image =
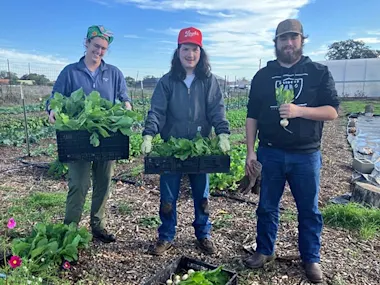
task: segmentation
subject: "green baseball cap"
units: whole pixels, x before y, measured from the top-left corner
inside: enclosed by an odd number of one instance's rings
[[[105,29],[104,26],[100,25],[93,25],[88,28],[87,35],[87,39],[90,39],[96,37],[100,37],[108,41],[109,45],[113,40],[113,33],[110,31]]]

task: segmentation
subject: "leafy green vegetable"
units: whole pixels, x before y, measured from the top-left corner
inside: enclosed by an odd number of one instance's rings
[[[105,138],[110,136],[109,132],[115,132],[119,131],[124,135],[130,136],[132,134],[131,129],[132,125],[137,121],[141,120],[141,115],[133,111],[126,110],[123,103],[118,103],[114,104],[100,96],[99,92],[93,91],[86,96],[82,88],[80,88],[72,93],[69,97],[64,96],[56,91],[50,103],[50,107],[54,111],[56,120],[55,124],[55,128],[60,131],[77,130],[86,130],[91,133],[90,142],[95,147],[100,146],[100,140],[99,135]]]
[[[151,156],[173,156],[182,160],[185,160],[190,157],[210,155],[221,155],[224,153],[219,149],[218,142],[218,138],[204,138],[198,133],[194,139],[190,140],[183,138],[176,138],[172,137],[166,142],[159,143],[154,145],[152,151]]]
[[[276,100],[278,105],[279,106],[283,104],[288,104],[294,101],[294,90],[292,89],[288,89],[284,90],[284,86],[282,84],[280,87],[276,88],[275,92],[276,96]]]
[[[23,259],[31,261],[29,269],[32,272],[44,271],[49,265],[58,266],[65,260],[70,262],[78,260],[78,249],[88,248],[92,236],[84,226],[78,229],[75,223],[69,225],[61,224],[54,224],[50,223],[46,224],[42,223],[37,223],[30,235],[24,238],[14,239],[12,242],[12,254],[19,256]]]
[[[179,281],[179,285],[225,285],[228,281],[230,279],[228,273],[224,271],[222,271],[223,267],[223,266],[219,266],[219,267],[213,270],[207,270],[197,271],[192,274],[191,274],[189,278],[180,282]]]

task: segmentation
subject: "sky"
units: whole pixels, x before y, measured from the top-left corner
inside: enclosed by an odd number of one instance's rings
[[[169,71],[171,58],[177,45],[178,31],[183,28],[192,26],[202,30],[204,48],[209,56],[213,74],[227,78],[231,81],[245,77],[250,80],[258,69],[274,58],[273,38],[277,24],[287,18],[297,18],[303,23],[304,31],[308,38],[304,48],[304,54],[316,61],[324,61],[328,46],[336,41],[351,39],[362,40],[373,49],[380,49],[380,22],[377,17],[380,10],[380,0],[368,0],[361,2],[354,0],[209,0],[202,1],[188,0],[69,0],[62,1],[52,0],[26,0],[10,1],[0,0],[0,70],[7,70],[9,61],[9,69],[21,76],[29,71],[45,75],[53,81],[65,65],[78,61],[84,53],[84,40],[88,27],[95,24],[103,25],[114,33],[114,40],[104,58],[105,62],[116,66],[127,76],[139,79],[147,75],[160,76]]]

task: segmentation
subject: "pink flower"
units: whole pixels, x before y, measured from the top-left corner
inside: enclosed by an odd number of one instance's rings
[[[63,265],[63,268],[66,270],[70,269],[71,266],[69,262],[67,261],[65,261]]]
[[[14,218],[10,218],[8,221],[7,227],[10,229],[12,229],[16,227],[16,220],[15,222]]]
[[[18,256],[12,256],[9,261],[9,265],[13,268],[16,268],[20,266],[22,262],[21,258]]]

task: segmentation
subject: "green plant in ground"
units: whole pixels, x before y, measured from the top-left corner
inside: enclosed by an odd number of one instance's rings
[[[233,215],[225,213],[220,217],[216,218],[213,223],[213,229],[218,230],[222,228],[229,227],[231,226],[231,220],[233,219]]]
[[[230,173],[214,173],[210,174],[210,191],[219,190],[236,190],[238,186],[237,183],[239,181],[244,177],[245,173],[245,169],[246,149],[245,145],[241,145],[237,146],[233,146],[230,155]]]
[[[361,205],[354,203],[350,203],[346,205],[340,205],[330,204],[323,208],[322,212],[325,224],[330,226],[343,228],[355,231],[357,231],[363,239],[370,239],[374,237],[379,234],[380,230],[380,210],[372,208],[367,208]]]
[[[228,121],[229,121],[230,127],[230,128],[234,129],[237,128],[241,128],[245,127],[246,119],[246,109],[240,109],[236,110],[232,110],[227,112],[226,116]]]
[[[75,223],[69,225],[46,223],[48,224],[38,223],[34,226],[32,233],[28,236],[24,238],[20,238],[12,240],[12,254],[20,257],[24,260],[28,260],[29,264],[28,268],[31,273],[37,273],[46,270],[50,267],[54,267],[61,266],[64,261],[72,262],[78,260],[78,250],[80,249],[87,248],[92,237],[92,236],[84,226],[78,229]]]
[[[123,203],[118,206],[119,213],[123,215],[128,215],[132,213],[132,209],[130,205],[126,203]]]
[[[374,106],[374,113],[376,114],[380,114],[380,101],[373,101],[365,100],[357,101],[359,100],[355,100],[353,101],[342,101],[341,104],[341,109],[343,109],[345,113],[364,113],[365,107],[366,105],[371,104]]]
[[[100,96],[99,92],[93,91],[86,96],[82,88],[80,88],[72,93],[69,97],[64,96],[56,91],[50,104],[51,108],[55,113],[56,121],[54,125],[56,129],[60,131],[77,130],[86,130],[91,133],[90,141],[93,146],[99,146],[100,142],[99,135],[105,138],[110,136],[109,132],[115,132],[119,131],[124,135],[132,135],[131,127],[136,121],[141,120],[140,116],[135,111],[126,110],[124,103],[120,102],[114,105],[111,101],[105,99]]]
[[[57,157],[55,160],[49,163],[48,175],[56,179],[59,179],[65,176],[68,172],[68,167],[66,163],[61,163]]]
[[[25,123],[23,118],[18,118],[7,116],[0,116],[0,144],[7,145],[20,146],[26,142],[25,127]],[[28,136],[30,143],[35,143],[44,138],[52,137],[54,134],[54,129],[48,122],[46,116],[35,116],[27,118]]]
[[[140,219],[140,224],[144,226],[144,227],[151,228],[157,228],[161,223],[160,218],[157,216],[151,216],[149,217],[144,217]]]

